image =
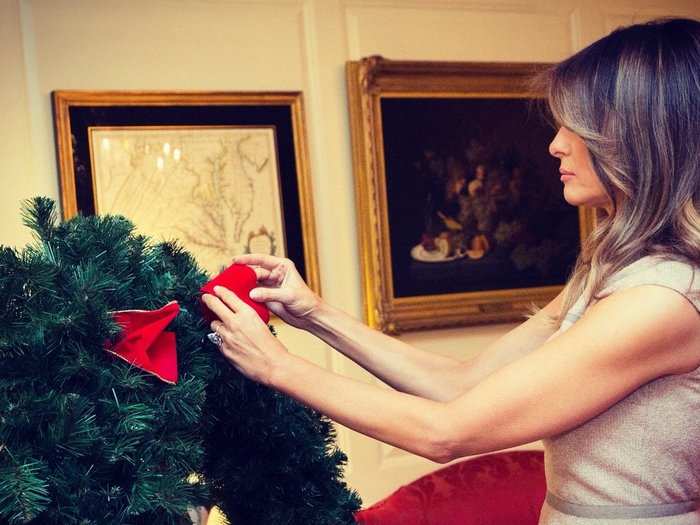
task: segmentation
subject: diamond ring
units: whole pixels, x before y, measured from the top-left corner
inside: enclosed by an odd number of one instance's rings
[[[223,346],[223,341],[220,335],[216,332],[212,332],[206,335],[210,342],[211,342],[219,347]]]

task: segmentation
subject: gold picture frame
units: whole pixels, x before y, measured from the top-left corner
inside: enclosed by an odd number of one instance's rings
[[[293,260],[311,288],[320,293],[312,193],[301,92],[243,93],[219,92],[54,91],[52,95],[63,217],[67,219],[77,214],[116,213],[125,215],[147,234],[164,231],[165,238],[177,238],[209,273],[215,274],[235,255],[260,247]],[[185,224],[172,224],[177,218]]]
[[[593,209],[565,207],[559,186],[556,199],[532,188],[539,184],[554,188],[541,172],[546,171],[560,187],[556,166],[546,170],[517,149],[519,138],[546,151],[545,132],[537,129],[547,125],[528,123],[534,131],[517,135],[518,122],[531,112],[533,101],[543,97],[529,88],[528,79],[547,64],[396,61],[374,56],[346,64],[365,317],[370,326],[395,334],[403,331],[522,320],[530,305],[544,306],[562,290],[569,267],[583,240],[594,227]],[[474,203],[492,200],[504,194],[500,202],[510,202],[509,219],[487,227],[490,212],[474,217]],[[458,181],[449,199],[434,189],[435,181]],[[547,221],[562,219],[554,238],[535,235],[547,227]],[[530,200],[549,207],[529,210],[521,197],[529,192]],[[453,207],[455,216],[436,208],[440,199]],[[490,185],[481,183],[491,165],[495,182]],[[496,151],[510,140],[509,150],[498,157]],[[538,216],[553,208],[560,215]],[[476,166],[479,156],[492,159]],[[502,271],[510,265],[519,271]],[[473,271],[473,280],[463,277]],[[554,133],[548,129],[550,141]]]

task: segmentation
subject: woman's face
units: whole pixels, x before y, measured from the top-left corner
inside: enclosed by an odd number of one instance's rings
[[[549,146],[549,153],[560,160],[560,176],[564,186],[564,198],[570,204],[576,206],[602,207],[610,211],[611,202],[594,169],[588,148],[582,138],[565,127],[561,127]]]

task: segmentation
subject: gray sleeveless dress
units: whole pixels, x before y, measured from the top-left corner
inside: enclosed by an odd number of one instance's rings
[[[548,493],[541,512],[539,525],[700,525],[700,390],[700,367],[688,373],[661,377],[642,386],[599,415],[573,429],[544,440],[546,474]],[[601,295],[606,296],[617,290],[645,284],[654,284],[673,289],[683,295],[700,311],[700,267],[677,261],[664,261],[655,256],[646,256],[615,273]],[[566,331],[584,312],[582,297],[567,313],[561,327],[550,339]]]

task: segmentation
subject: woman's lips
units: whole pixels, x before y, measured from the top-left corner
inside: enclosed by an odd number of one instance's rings
[[[574,177],[574,173],[559,169],[560,173],[561,174],[560,179],[562,182],[570,179]]]

